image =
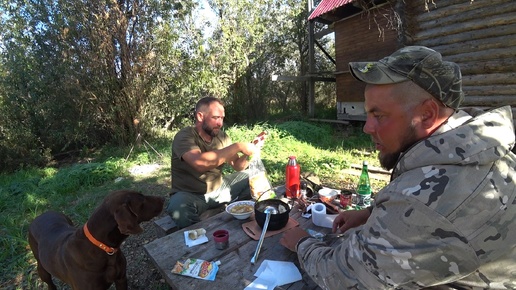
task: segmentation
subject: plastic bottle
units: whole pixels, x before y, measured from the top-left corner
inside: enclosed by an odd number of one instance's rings
[[[286,168],[286,182],[285,187],[286,191],[285,193],[287,198],[300,198],[300,165],[298,164],[295,156],[290,156]]]
[[[301,180],[300,183],[300,196],[301,198],[306,200],[308,198],[307,193],[307,183],[303,180]]]
[[[356,206],[357,209],[361,209],[369,207],[371,204],[371,190],[369,177],[368,172],[368,165],[367,161],[363,161],[363,165],[357,188],[357,196],[358,198]]]

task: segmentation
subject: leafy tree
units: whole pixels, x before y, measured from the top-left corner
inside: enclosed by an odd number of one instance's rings
[[[286,114],[296,112],[307,113],[307,90],[305,82],[271,82],[271,75],[275,73],[280,74],[298,76],[307,74],[308,53],[307,30],[307,21],[308,13],[305,1],[298,0],[250,1],[228,1],[214,0],[209,2],[214,10],[218,12],[220,25],[210,43],[216,60],[214,64],[219,75],[218,79],[221,88],[228,88],[220,93],[226,94],[230,117],[235,121],[260,120],[271,114]],[[321,59],[321,63],[331,66],[328,61]]]
[[[216,19],[202,18],[199,0],[171,1],[158,0],[56,1],[45,0],[19,1],[0,1],[0,114],[0,159],[14,169],[21,164],[41,164],[56,156],[73,154],[111,142],[124,145],[134,142],[139,134],[146,135],[152,134],[154,128],[180,126],[190,123],[193,106],[198,99],[205,95],[218,96],[226,101],[229,122],[242,122],[265,119],[271,114],[287,114],[306,110],[306,88],[303,82],[271,82],[271,74],[276,73],[288,75],[305,75],[307,54],[306,9],[304,0],[208,0],[209,6],[215,13]]]
[[[22,131],[30,138],[18,147],[26,147],[29,151],[50,149],[54,155],[69,150],[101,145],[109,141],[125,144],[133,141],[138,132],[139,120],[144,115],[147,97],[156,86],[160,51],[156,50],[153,32],[163,22],[169,22],[174,16],[189,15],[188,7],[185,2],[120,0],[116,1],[60,1],[39,0],[33,1],[2,2],[2,12],[0,36],[3,41],[1,65],[5,76],[2,80],[2,110],[9,112],[9,120],[17,124],[16,129],[9,125],[2,125],[2,131],[16,136]],[[20,148],[16,150],[9,149],[9,141],[4,134],[0,148],[4,151],[25,151]]]

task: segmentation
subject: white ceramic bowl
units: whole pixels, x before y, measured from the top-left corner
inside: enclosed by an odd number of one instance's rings
[[[338,191],[334,189],[324,187],[318,191],[319,197],[319,199],[323,202],[325,202],[332,203],[334,199],[335,200],[339,191]]]
[[[339,192],[337,190],[330,188],[322,187],[318,192],[319,195],[328,198],[334,198]]]
[[[237,201],[228,205],[226,208],[226,212],[232,215],[237,219],[243,220],[249,218],[252,213],[254,212],[254,208],[255,202],[251,200],[248,200],[244,201]],[[250,210],[242,213],[235,213],[233,209],[236,206],[240,206],[243,205],[248,205]]]

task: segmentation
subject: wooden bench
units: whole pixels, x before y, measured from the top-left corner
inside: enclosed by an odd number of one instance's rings
[[[162,217],[154,221],[154,224],[156,228],[158,237],[162,237],[178,230],[179,229],[176,224],[168,214],[167,214]],[[219,213],[224,211],[225,209],[225,205],[221,205],[220,207],[212,209],[210,209],[204,212],[200,217],[201,221],[206,219]]]
[[[154,221],[154,224],[156,228],[158,237],[162,237],[174,232],[178,230],[178,228],[174,221],[173,222],[172,218],[167,214],[162,217]]]

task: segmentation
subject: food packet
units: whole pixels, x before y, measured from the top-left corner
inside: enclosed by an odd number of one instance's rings
[[[183,258],[180,260],[178,260],[171,271],[174,274],[182,275],[204,280],[214,281],[216,277],[218,270],[218,266],[221,262],[211,262],[200,259],[192,258]]]

